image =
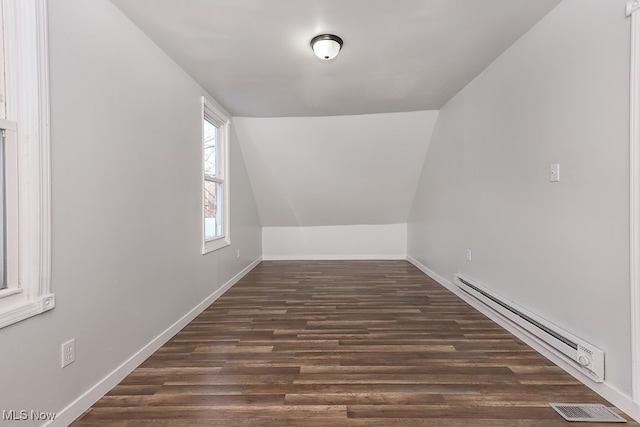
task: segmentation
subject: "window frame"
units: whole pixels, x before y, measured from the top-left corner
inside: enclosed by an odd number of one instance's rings
[[[3,307],[15,303],[18,297],[8,298],[13,295],[20,294],[23,290],[19,287],[18,274],[18,193],[18,162],[17,129],[16,123],[0,118],[0,131],[4,146],[4,178],[4,188],[0,188],[0,193],[3,198],[4,212],[4,225],[0,216],[0,226],[4,226],[4,250],[6,258],[5,273],[7,287],[0,289],[0,313]]]
[[[203,96],[202,101],[201,128],[202,132],[201,137],[201,168],[202,166],[201,181],[202,185],[201,192],[202,203],[201,212],[201,219],[202,253],[206,254],[230,245],[231,243],[230,230],[230,195],[229,160],[230,120],[228,116]],[[205,232],[205,185],[207,181],[212,182],[220,183],[222,188],[222,234],[212,239],[206,239]],[[217,127],[216,150],[216,177],[212,180],[207,178],[205,171],[205,152],[204,148],[205,130],[205,122],[207,121]]]
[[[7,210],[8,254],[7,270],[13,278],[8,279],[8,288],[0,291],[0,328],[4,327],[55,308],[55,296],[51,291],[50,268],[50,238],[51,234],[50,201],[50,156],[47,0],[0,0],[4,33],[5,96],[6,118],[0,122],[0,127],[7,130],[9,145],[15,145],[15,154],[10,154],[7,164],[7,204],[12,206]],[[15,134],[15,143],[10,140]]]

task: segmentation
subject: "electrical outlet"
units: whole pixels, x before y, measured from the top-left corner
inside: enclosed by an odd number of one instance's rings
[[[240,258],[240,249],[237,249],[237,258]]]
[[[467,249],[466,254],[467,261],[472,261],[472,253],[471,249]]]
[[[61,345],[61,353],[62,359],[61,367],[63,368],[75,361],[75,339],[71,339]]]

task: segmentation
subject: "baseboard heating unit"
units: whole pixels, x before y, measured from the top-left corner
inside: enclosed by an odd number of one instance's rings
[[[525,330],[561,353],[573,362],[581,370],[596,382],[604,382],[604,352],[556,326],[544,320],[523,308],[505,300],[482,286],[463,276],[455,275],[455,282],[458,287],[512,323]]]

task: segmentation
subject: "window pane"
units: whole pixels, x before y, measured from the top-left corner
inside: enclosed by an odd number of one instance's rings
[[[217,170],[217,155],[218,127],[205,119],[204,122],[204,171],[205,175],[216,176]]]
[[[222,202],[223,198],[222,189],[222,184],[220,183],[205,180],[204,207],[205,240],[209,240],[223,236],[223,209]]]

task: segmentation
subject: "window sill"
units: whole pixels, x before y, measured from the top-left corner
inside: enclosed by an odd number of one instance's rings
[[[27,300],[23,293],[15,293],[10,296],[5,296],[0,301],[5,302],[11,302],[11,305],[0,308],[0,328],[2,328],[50,310],[55,307],[55,294],[44,295],[34,300]]]
[[[206,254],[212,252],[230,245],[232,241],[228,238],[223,236],[219,238],[207,241],[205,241],[202,250],[202,254]]]
[[[4,289],[0,290],[0,301],[2,301],[2,298],[5,298],[13,295],[22,293],[22,289],[18,288],[7,288],[9,289]],[[2,306],[0,304],[0,311]]]

